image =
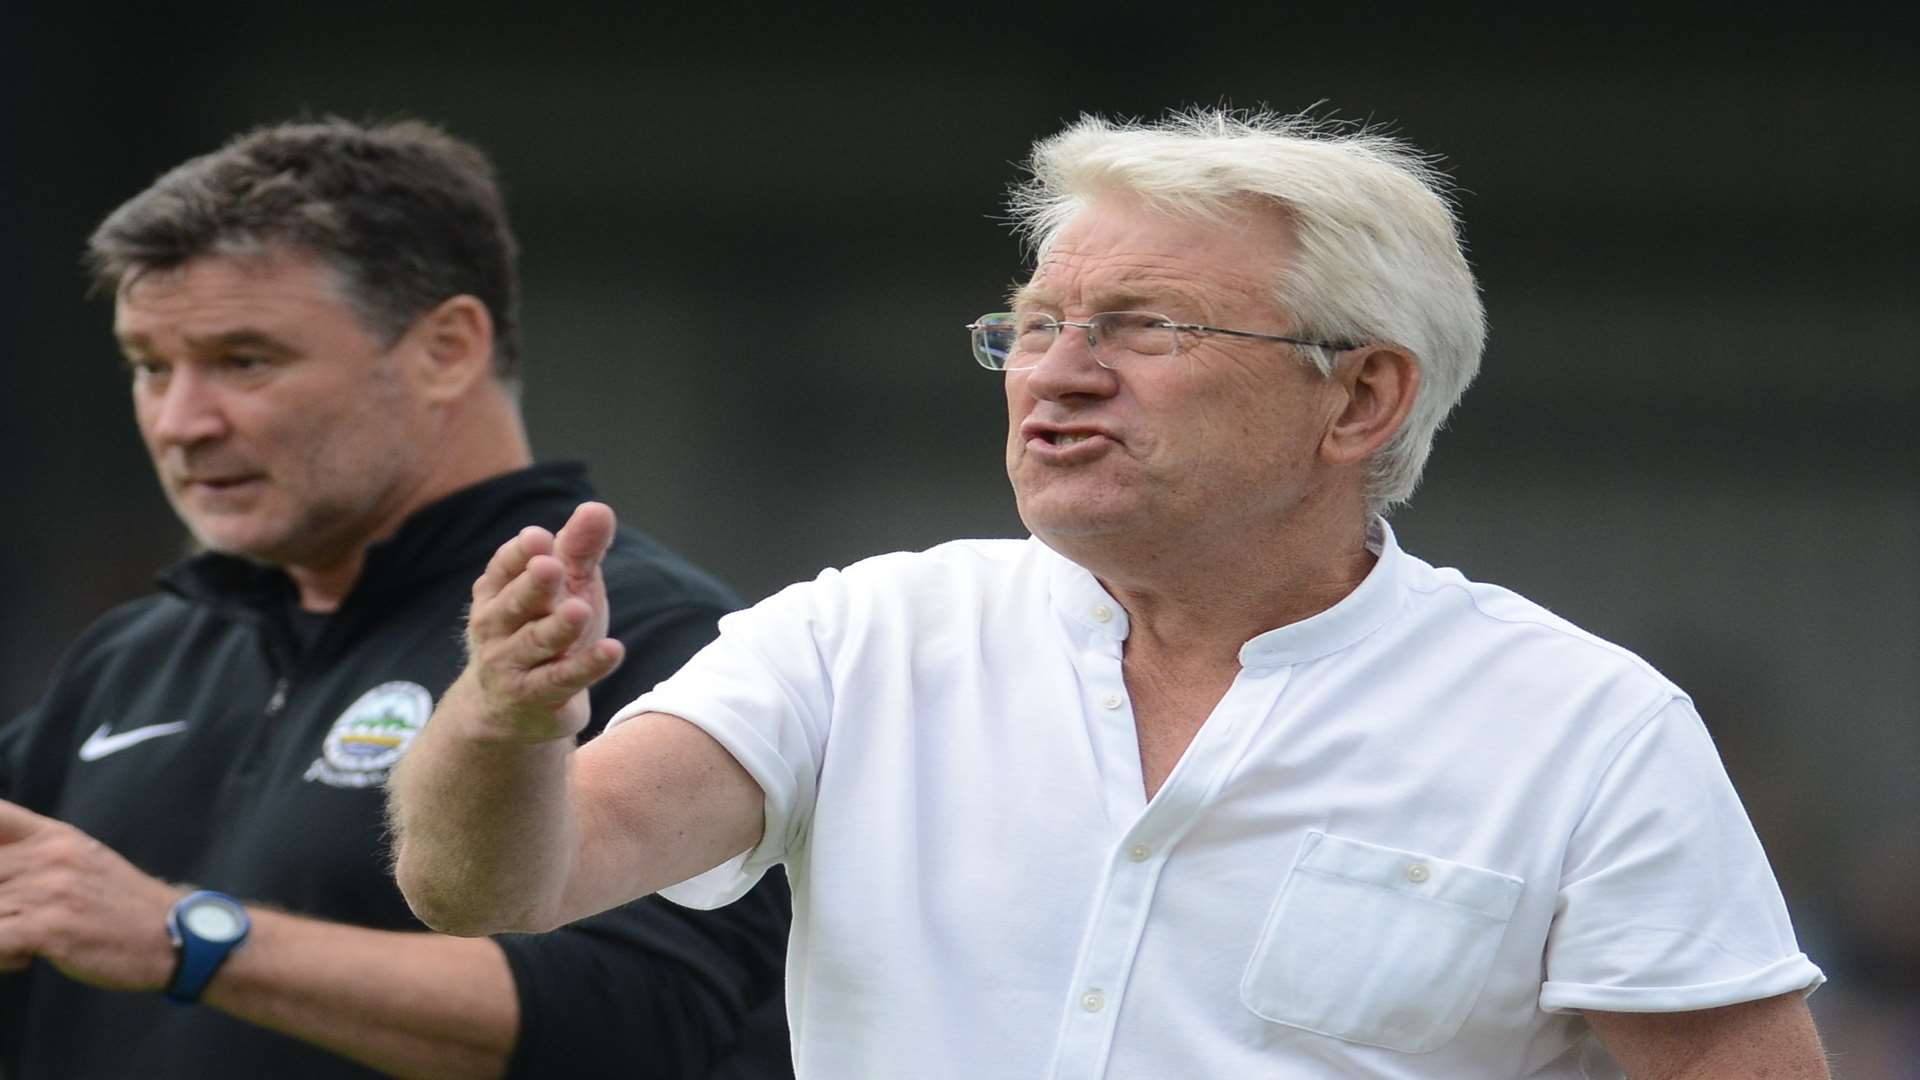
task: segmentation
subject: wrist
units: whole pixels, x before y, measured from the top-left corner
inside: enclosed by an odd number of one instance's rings
[[[182,1004],[196,1003],[232,953],[246,943],[251,927],[251,918],[239,901],[218,892],[202,890],[188,893],[175,902],[167,915],[166,926],[175,951],[175,964],[163,991],[168,998]]]

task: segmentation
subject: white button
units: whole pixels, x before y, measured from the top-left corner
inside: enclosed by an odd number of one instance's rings
[[[1430,871],[1427,865],[1420,863],[1413,863],[1406,868],[1406,876],[1409,881],[1416,883],[1426,882],[1430,876]]]
[[[1080,1000],[1082,1008],[1089,1013],[1097,1013],[1104,1008],[1105,1001],[1104,994],[1098,988],[1086,992]]]
[[[1090,614],[1097,621],[1103,623],[1109,622],[1113,617],[1114,613],[1111,607],[1105,604],[1099,604],[1092,608]]]
[[[1110,710],[1117,709],[1122,705],[1124,700],[1122,696],[1118,694],[1110,694],[1102,699],[1102,706]]]
[[[1146,860],[1152,853],[1150,847],[1144,844],[1136,844],[1129,848],[1128,853],[1129,857],[1132,861],[1139,862]]]

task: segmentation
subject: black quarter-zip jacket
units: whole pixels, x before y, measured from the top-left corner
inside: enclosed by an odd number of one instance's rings
[[[530,523],[556,530],[591,491],[582,466],[551,463],[489,480],[423,508],[369,552],[361,578],[336,612],[321,619],[297,613],[294,584],[281,571],[220,554],[201,554],[163,573],[160,593],[113,610],[88,629],[63,659],[40,702],[0,731],[0,795],[86,831],[147,873],[309,916],[375,929],[421,930],[387,870],[383,780],[464,663],[462,635],[471,586],[497,547]],[[786,1039],[778,1002],[789,912],[784,880],[773,880],[724,910],[699,913],[650,897],[551,934],[501,937],[521,1000],[522,1026],[512,1071],[523,1076],[787,1076]],[[92,990],[37,962],[24,974],[0,977],[0,1075],[16,1080],[102,1077],[374,1076],[372,1072],[320,1049],[198,1006],[178,1007],[158,995]],[[739,605],[724,587],[639,532],[622,527],[605,565],[614,635],[628,646],[622,667],[592,691],[592,731],[710,641],[719,616]]]

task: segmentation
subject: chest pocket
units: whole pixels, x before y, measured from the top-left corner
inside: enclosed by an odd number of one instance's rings
[[[1310,832],[1261,933],[1241,984],[1242,1004],[1266,1020],[1349,1041],[1412,1054],[1440,1049],[1459,1031],[1479,995],[1522,888],[1522,880],[1487,869],[1316,832]]]

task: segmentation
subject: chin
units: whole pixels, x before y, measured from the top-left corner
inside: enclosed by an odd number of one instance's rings
[[[284,561],[281,556],[285,547],[284,538],[264,536],[258,534],[230,528],[208,528],[189,524],[189,530],[199,550],[237,557],[264,564],[278,564]]]
[[[1135,515],[1119,508],[1077,503],[1069,505],[1047,505],[1047,500],[1035,500],[1036,504],[1021,503],[1018,507],[1021,519],[1031,533],[1042,539],[1092,537],[1116,534],[1126,531]]]

